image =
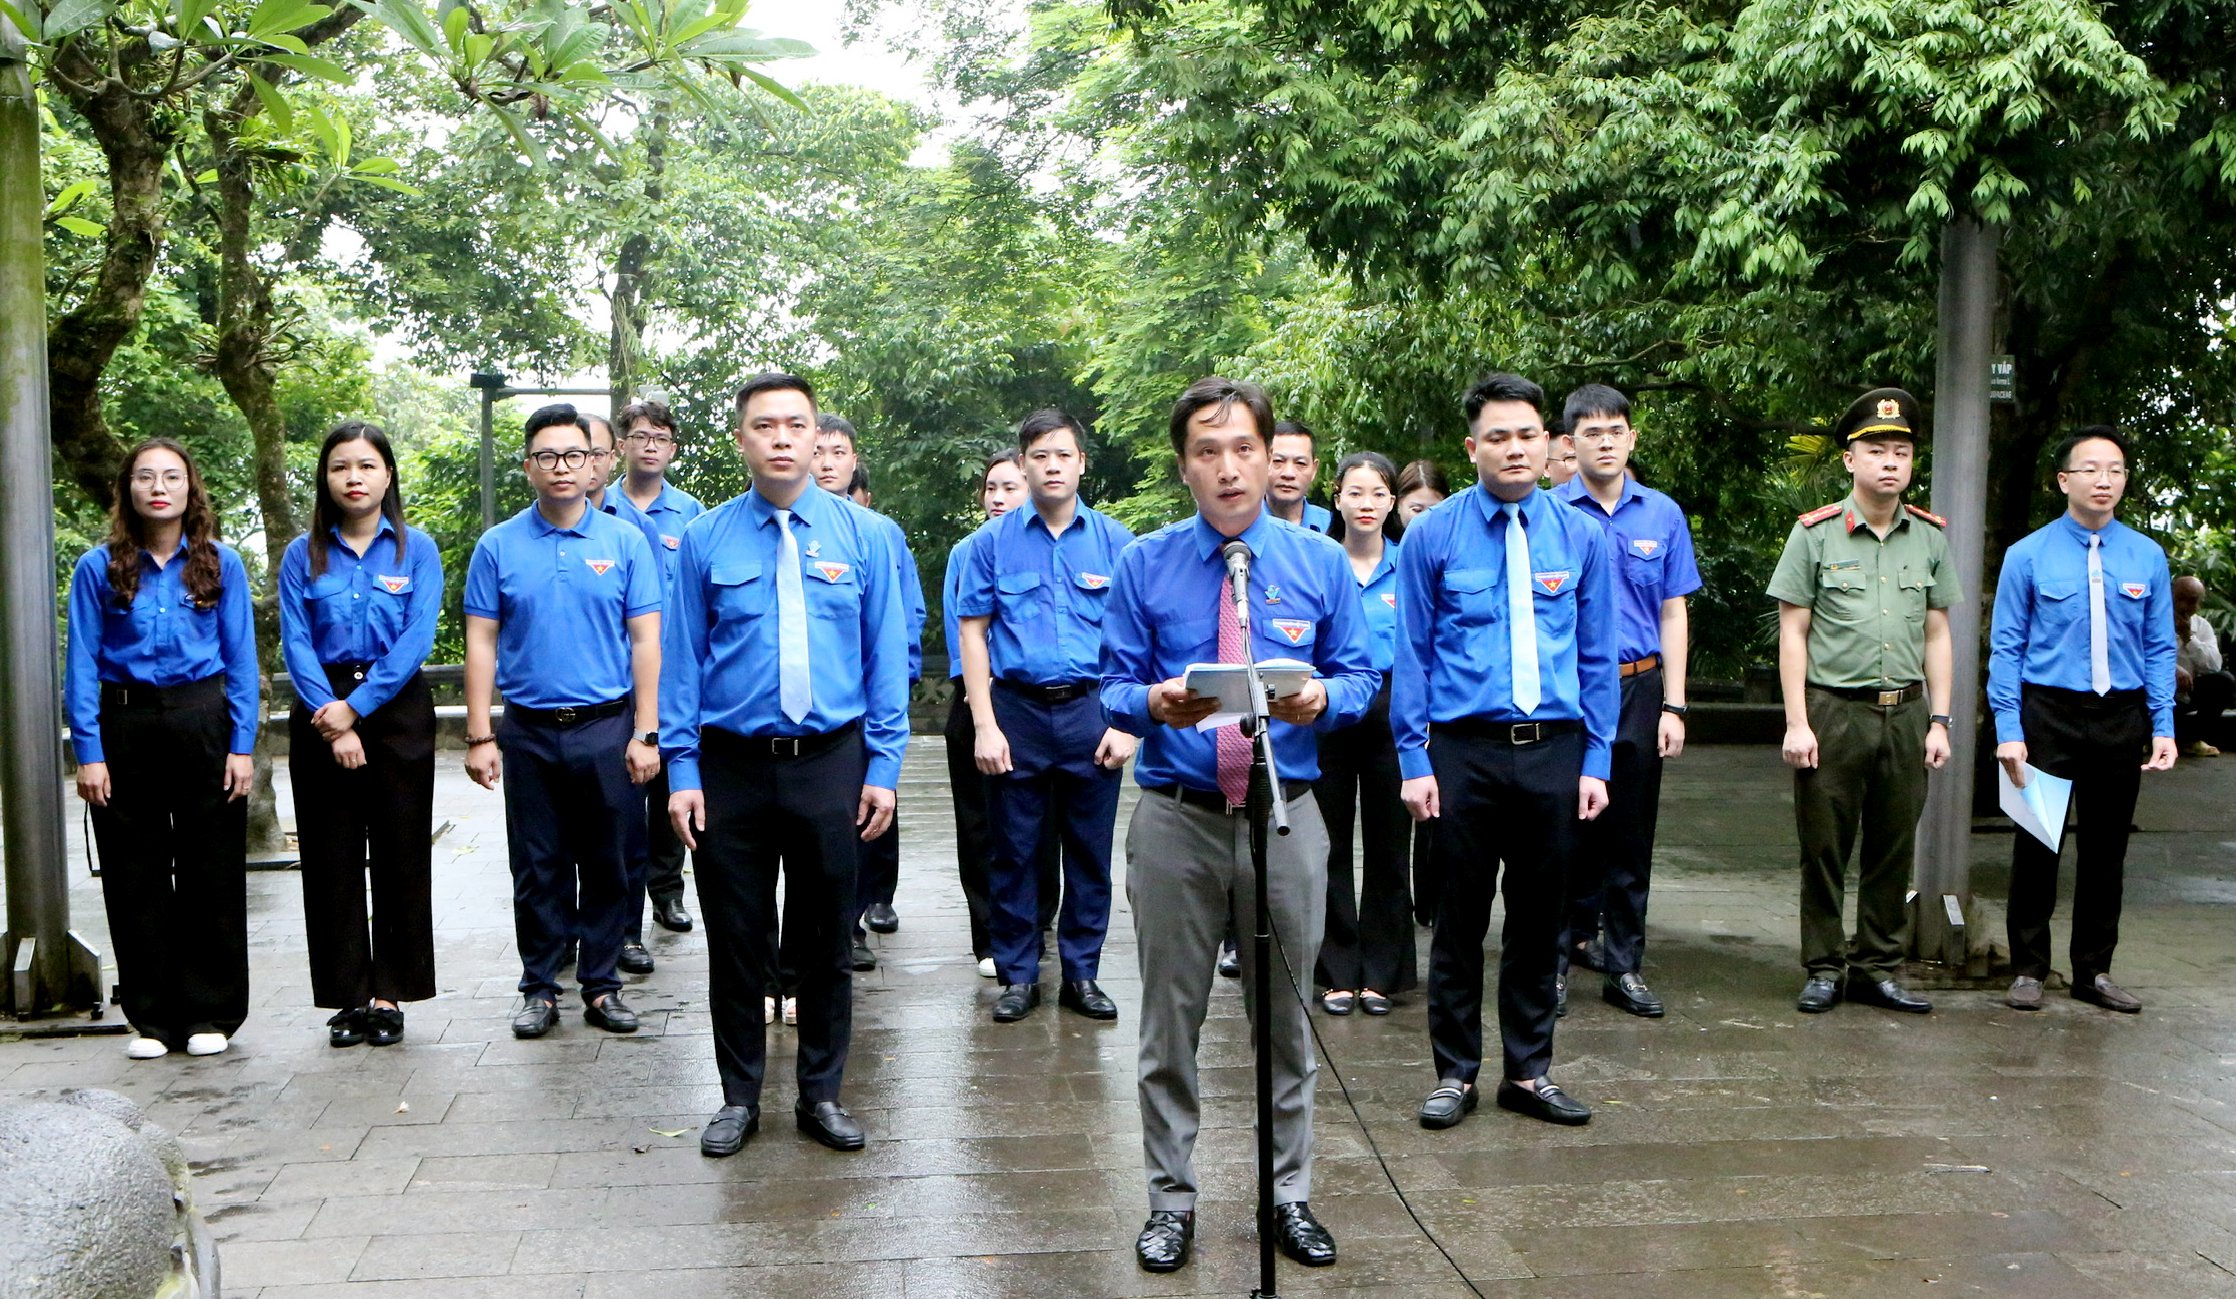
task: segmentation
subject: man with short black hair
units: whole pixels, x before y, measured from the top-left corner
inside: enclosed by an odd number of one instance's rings
[[[1326,533],[1333,517],[1328,508],[1310,500],[1309,495],[1317,477],[1316,436],[1309,427],[1296,420],[1281,420],[1274,426],[1270,454],[1270,474],[1267,509],[1275,517],[1315,532]]]

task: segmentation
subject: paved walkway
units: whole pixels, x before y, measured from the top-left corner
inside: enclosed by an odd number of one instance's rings
[[[878,941],[884,964],[857,982],[857,1033],[846,1097],[872,1137],[862,1155],[826,1153],[785,1125],[791,1034],[772,1029],[771,1125],[736,1159],[708,1161],[696,1153],[696,1126],[720,1101],[707,1033],[703,936],[657,934],[658,970],[631,992],[646,1031],[610,1038],[570,1017],[550,1040],[516,1043],[507,1030],[515,977],[500,803],[446,764],[437,794],[438,999],[412,1008],[404,1046],[331,1051],[308,995],[297,878],[263,873],[251,879],[255,1012],[230,1053],[213,1059],[128,1063],[116,1038],[0,1042],[0,1099],[94,1084],[126,1091],[183,1136],[222,1245],[229,1299],[402,1299],[1246,1295],[1254,1284],[1247,1030],[1234,984],[1221,983],[1205,1033],[1204,1197],[1194,1264],[1169,1278],[1138,1273],[1129,1250],[1144,1209],[1134,1090],[1133,918],[1119,901],[1104,971],[1125,1018],[1100,1026],[1048,1007],[1016,1026],[988,1022],[993,990],[969,962],[937,736],[916,738],[904,778],[903,929]],[[1315,1206],[1341,1243],[1342,1263],[1313,1273],[1283,1263],[1283,1293],[1439,1298],[1469,1293],[1384,1180],[1377,1147],[1418,1215],[1484,1295],[1538,1299],[1917,1294],[2180,1299],[2236,1293],[2236,758],[2189,764],[2145,784],[2118,975],[2150,1008],[2129,1019],[2056,997],[2027,1017],[1986,993],[1945,993],[1928,1019],[1849,1007],[1816,1019],[1796,1015],[1790,788],[1770,749],[1700,748],[1669,769],[1647,971],[1671,1011],[1660,1023],[1628,1019],[1581,990],[1558,1036],[1556,1077],[1598,1111],[1588,1128],[1556,1129],[1488,1109],[1449,1133],[1422,1132],[1411,1115],[1432,1079],[1418,994],[1385,1019],[1314,1017],[1325,1042]],[[2000,898],[2009,837],[1980,835],[1978,883]],[[100,940],[97,883],[77,880],[73,915]]]

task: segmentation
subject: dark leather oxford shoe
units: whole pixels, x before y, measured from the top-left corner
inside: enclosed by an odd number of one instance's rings
[[[1893,978],[1874,980],[1851,980],[1847,996],[1850,1001],[1907,1013],[1925,1014],[1931,1011],[1932,1005],[1929,1000],[1907,991]]]
[[[1604,938],[1596,934],[1587,942],[1575,944],[1571,951],[1571,963],[1598,972],[1607,973],[1607,959]]]
[[[867,929],[882,934],[896,933],[901,924],[896,912],[890,904],[880,902],[872,904],[863,914],[862,921]]]
[[[1828,975],[1813,975],[1806,982],[1796,1001],[1796,1008],[1803,1013],[1821,1013],[1831,1010],[1841,998],[1840,982],[1836,977]]]
[[[1662,1002],[1636,973],[1608,975],[1603,984],[1602,999],[1632,1015],[1650,1018],[1664,1017],[1665,1008]]]
[[[1187,1263],[1191,1250],[1194,1219],[1193,1211],[1154,1210],[1149,1214],[1136,1243],[1137,1260],[1143,1270],[1155,1273],[1166,1273],[1178,1270]]]
[[[1317,1267],[1332,1265],[1337,1259],[1337,1250],[1331,1234],[1313,1216],[1306,1202],[1298,1201],[1276,1205],[1275,1210],[1276,1243],[1281,1252],[1304,1266]]]
[[[591,1025],[609,1032],[624,1034],[636,1032],[640,1025],[638,1016],[623,1000],[618,992],[607,994],[584,1006],[584,1020]]]
[[[327,1022],[329,1029],[329,1045],[338,1048],[346,1048],[363,1042],[365,1038],[362,1019],[364,1012],[361,1008],[346,1008],[335,1013]]]
[[[1419,1125],[1430,1130],[1447,1129],[1458,1125],[1479,1104],[1479,1093],[1475,1087],[1456,1078],[1443,1079],[1423,1102],[1418,1113]]]
[[[641,942],[630,942],[624,944],[617,959],[617,967],[624,973],[639,975],[653,972],[655,968],[655,959]]]
[[[703,1156],[719,1158],[736,1154],[748,1138],[757,1133],[759,1116],[756,1106],[728,1105],[718,1110],[703,1128],[700,1146]]]
[[[516,1038],[539,1038],[550,1032],[557,1024],[558,1014],[554,1000],[536,996],[526,996],[512,1019],[512,1032]]]
[[[1543,1078],[1533,1090],[1511,1081],[1502,1081],[1497,1089],[1496,1102],[1500,1108],[1555,1124],[1574,1126],[1588,1123],[1591,1117],[1589,1108],[1570,1097],[1547,1078]]]
[[[839,1151],[859,1151],[866,1145],[866,1135],[859,1124],[842,1105],[835,1101],[823,1101],[810,1104],[803,1100],[795,1106],[796,1124],[801,1131],[828,1148]]]
[[[1059,992],[1059,1004],[1087,1018],[1098,1020],[1117,1020],[1118,1010],[1114,1002],[1094,980],[1078,980],[1065,982]]]
[[[690,932],[694,927],[694,918],[679,895],[678,897],[654,900],[652,911],[656,922],[666,929],[675,932]]]
[[[851,953],[852,969],[857,972],[867,972],[877,969],[878,960],[873,950],[865,942],[857,941],[852,944]]]
[[[1041,1003],[1041,990],[1037,984],[1005,984],[991,1013],[994,1022],[1001,1023],[1015,1022],[1024,1018]]]
[[[400,1042],[404,1036],[405,1018],[400,1008],[386,1007],[368,1007],[361,1015],[368,1043],[374,1046],[388,1046]]]

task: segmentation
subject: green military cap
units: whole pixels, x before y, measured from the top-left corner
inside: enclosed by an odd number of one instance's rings
[[[1892,387],[1881,387],[1866,393],[1851,404],[1835,426],[1834,441],[1844,449],[1859,439],[1890,436],[1908,437],[1914,444],[1925,441],[1917,400],[1907,391]]]

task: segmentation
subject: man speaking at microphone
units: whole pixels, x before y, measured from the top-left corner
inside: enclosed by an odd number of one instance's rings
[[[1173,409],[1169,430],[1181,473],[1199,513],[1139,539],[1119,557],[1104,625],[1101,698],[1113,726],[1144,738],[1135,769],[1142,794],[1127,831],[1128,896],[1135,919],[1142,986],[1139,1081],[1150,1214],[1137,1242],[1137,1260],[1149,1272],[1173,1272],[1189,1259],[1198,1186],[1191,1156],[1201,1115],[1196,1051],[1222,935],[1255,932],[1255,881],[1245,804],[1252,743],[1233,725],[1198,731],[1216,703],[1187,689],[1182,678],[1190,664],[1292,658],[1312,663],[1317,677],[1271,707],[1274,762],[1292,833],[1267,837],[1268,900],[1277,947],[1271,995],[1258,987],[1254,960],[1243,960],[1246,1010],[1273,1015],[1273,1201],[1280,1250],[1309,1267],[1334,1263],[1336,1244],[1309,1210],[1314,1074],[1302,981],[1310,978],[1324,921],[1327,836],[1309,787],[1319,773],[1314,729],[1335,729],[1363,717],[1379,685],[1355,582],[1341,544],[1273,517],[1266,509],[1273,419],[1267,396],[1258,385],[1213,377],[1192,384]],[[1240,569],[1244,615],[1230,596],[1230,569]]]

